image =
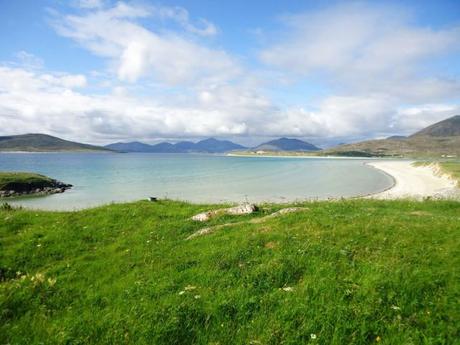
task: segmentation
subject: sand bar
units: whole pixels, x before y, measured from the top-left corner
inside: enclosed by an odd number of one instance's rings
[[[442,173],[437,165],[433,164],[425,166],[414,166],[412,161],[400,161],[382,161],[365,163],[368,165],[383,171],[392,177],[395,181],[394,186],[386,191],[372,195],[369,197],[380,199],[393,199],[406,198],[421,199],[429,197],[434,198],[460,198],[460,190],[457,186],[457,182],[447,175]]]

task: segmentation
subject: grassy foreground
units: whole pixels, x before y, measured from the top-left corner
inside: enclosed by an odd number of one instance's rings
[[[0,343],[21,344],[302,344],[456,344],[460,336],[460,203],[452,201],[396,201],[353,200],[349,201],[307,203],[308,210],[271,219],[261,224],[245,224],[220,230],[214,234],[185,241],[186,237],[204,226],[188,219],[211,206],[167,201],[112,205],[83,211],[66,213],[23,210],[0,210]],[[250,216],[239,217],[225,216],[212,220],[210,224],[220,224],[263,216],[279,209],[280,205],[266,205],[262,211]]]

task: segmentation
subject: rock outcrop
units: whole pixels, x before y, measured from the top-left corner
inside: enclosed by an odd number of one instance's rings
[[[28,185],[28,184],[19,183],[17,184],[11,183],[6,186],[4,190],[0,190],[0,198],[4,198],[24,196],[29,195],[37,196],[41,196],[62,193],[74,186],[70,184],[66,184],[62,182],[56,180],[52,180],[45,185],[37,186],[33,184]]]
[[[190,218],[195,221],[205,222],[219,215],[227,214],[230,215],[242,215],[249,214],[253,213],[258,210],[257,206],[253,204],[247,203],[243,204],[229,208],[214,210],[212,210],[200,213]]]
[[[192,234],[185,239],[190,240],[194,238],[206,235],[211,234],[223,228],[236,226],[244,224],[260,224],[265,222],[271,219],[279,217],[287,214],[306,211],[310,209],[306,207],[288,207],[275,212],[266,216],[259,218],[254,218],[247,221],[243,221],[231,223],[227,223],[201,229]],[[223,210],[228,210],[227,208]]]

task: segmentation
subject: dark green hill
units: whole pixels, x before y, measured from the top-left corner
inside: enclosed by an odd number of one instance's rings
[[[23,134],[25,135],[0,136],[0,151],[15,151],[38,152],[50,152],[73,151],[103,151],[110,152],[111,150],[107,148],[85,144],[69,141],[48,135],[44,134]]]
[[[140,142],[134,141],[135,142],[130,142],[126,143],[120,142],[110,144],[105,146],[105,148],[121,152],[151,152],[152,145],[151,147],[151,145]]]
[[[416,133],[411,136],[412,138],[424,136],[439,137],[445,137],[460,136],[460,114],[434,124]]]
[[[262,144],[251,150],[260,151],[317,151],[321,149],[312,144],[298,139],[280,138],[281,139],[272,140],[268,142]]]

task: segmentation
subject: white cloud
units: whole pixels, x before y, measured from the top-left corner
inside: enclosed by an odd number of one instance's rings
[[[420,129],[447,118],[451,116],[460,114],[460,105],[456,104],[426,104],[413,107],[405,107],[398,110],[395,118],[394,129],[400,129],[403,134],[412,134]]]
[[[186,30],[194,34],[205,36],[213,36],[217,34],[218,30],[216,26],[212,23],[202,18],[198,19],[199,25],[192,24],[187,10],[181,7],[176,6],[176,7],[157,6],[155,7],[151,7],[151,15],[159,17],[163,19],[168,19],[172,20],[176,22],[180,25]]]
[[[32,54],[25,51],[20,51],[15,54],[15,55],[20,65],[27,68],[32,69],[41,69],[44,65],[44,64],[43,60]]]
[[[201,35],[213,35],[217,30],[214,25],[202,19],[202,26],[198,27],[190,23],[188,12],[180,8],[154,7],[148,7],[132,6],[121,2],[112,8],[95,11],[81,15],[68,15],[55,21],[54,26],[59,34],[74,39],[87,49],[96,55],[111,59],[112,64],[119,79],[123,81],[135,82],[143,77],[148,78],[171,85],[199,83],[204,84],[220,83],[232,79],[240,73],[240,68],[236,60],[222,50],[208,48],[192,39],[169,31],[154,32],[136,23],[136,19],[148,17],[164,19],[172,19],[180,24],[186,31]]]
[[[407,15],[397,13],[400,8],[387,7],[357,3],[347,3],[314,13],[285,17],[284,21],[288,29],[281,43],[277,43],[261,52],[261,59],[268,64],[278,66],[284,70],[304,74],[320,72],[331,73],[332,77],[348,81],[358,79],[370,79],[376,76],[392,77],[397,78],[413,71],[415,64],[428,57],[437,56],[451,50],[460,48],[460,27],[436,30],[412,25]]]
[[[249,110],[239,117],[234,117],[231,110],[244,108],[245,103],[250,104],[249,95],[241,97],[239,101],[235,91],[220,91],[218,98],[224,103],[219,107],[208,104],[204,106],[198,101],[194,104],[180,107],[174,104],[160,104],[148,98],[138,98],[129,96],[123,88],[117,87],[112,94],[98,95],[85,95],[67,87],[70,83],[72,87],[78,87],[78,76],[64,76],[26,71],[18,68],[0,67],[0,127],[4,134],[31,132],[42,132],[56,134],[66,134],[67,138],[80,139],[85,138],[89,141],[105,138],[119,139],[128,138],[140,138],[188,136],[237,135],[246,133],[250,125]],[[229,105],[237,100],[233,108]]]

